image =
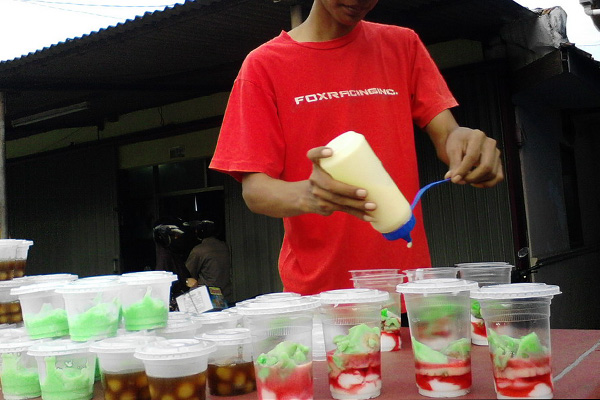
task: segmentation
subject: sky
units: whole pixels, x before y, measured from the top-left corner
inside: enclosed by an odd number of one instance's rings
[[[0,61],[10,60],[66,40],[82,36],[136,17],[145,13],[160,10],[185,1],[169,0],[0,0]],[[600,32],[596,30],[590,17],[585,14],[578,0],[516,0],[516,2],[530,9],[560,6],[567,12],[567,37],[579,48],[593,55],[594,59],[600,60]]]

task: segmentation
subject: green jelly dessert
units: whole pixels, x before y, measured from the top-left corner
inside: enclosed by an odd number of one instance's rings
[[[344,354],[361,354],[375,352],[380,350],[380,327],[372,327],[372,328],[365,324],[360,324],[350,328],[347,335],[338,335],[333,338],[333,342],[337,347],[335,354],[343,353]]]
[[[481,307],[479,301],[474,299],[471,299],[470,304],[471,302],[471,313],[473,316],[474,317],[478,319],[482,319],[481,311]]]
[[[117,331],[119,322],[118,305],[109,303],[101,303],[92,307],[86,311],[69,319],[69,333],[72,341],[85,341],[100,337],[115,336]]]
[[[46,372],[46,376],[41,383],[42,396],[44,400],[87,400],[92,398],[93,394],[94,372],[87,364],[83,368],[74,366],[68,367],[66,361],[63,369],[56,366],[56,357],[45,357]]]
[[[453,341],[440,351],[435,350],[411,337],[412,345],[415,358],[418,362],[433,364],[447,364],[450,358],[462,360],[470,357],[471,343],[469,339],[463,338]]]
[[[123,315],[126,330],[140,330],[166,327],[168,316],[168,307],[162,300],[153,298],[148,290],[143,299],[123,309]]]
[[[383,308],[381,311],[382,329],[386,332],[391,332],[396,331],[400,329],[400,316],[393,312],[387,308]]]
[[[24,315],[25,326],[29,336],[33,339],[50,338],[64,336],[69,334],[69,328],[66,310],[58,308],[53,308],[51,304],[45,303],[38,314],[30,314]]]
[[[522,358],[527,359],[533,357],[537,357],[546,355],[548,351],[546,347],[542,345],[536,333],[532,332],[520,338],[514,338],[507,335],[499,335],[491,329],[488,333],[488,340],[492,355],[494,366],[500,369],[504,369],[511,358]]]
[[[309,348],[301,344],[288,341],[283,341],[275,346],[273,349],[266,353],[261,354],[256,358],[256,363],[259,367],[258,375],[259,379],[264,380],[270,375],[270,368],[277,368],[280,370],[288,370],[291,372],[298,365],[306,363],[308,359]]]
[[[4,353],[2,356],[2,373],[0,377],[2,385],[2,391],[5,396],[15,397],[19,396],[23,398],[32,398],[39,397],[41,393],[37,366],[31,367],[24,366],[21,360],[22,355],[19,353]]]

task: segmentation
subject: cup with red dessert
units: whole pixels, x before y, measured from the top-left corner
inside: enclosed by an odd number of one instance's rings
[[[486,325],[497,399],[551,399],[554,391],[551,366],[550,313],[550,303],[554,295],[560,294],[560,288],[555,285],[547,285],[543,283],[517,283],[485,286],[472,293],[473,298],[479,300],[483,318]]]
[[[419,394],[429,397],[456,397],[470,393],[472,381],[471,369],[470,308],[470,291],[478,287],[476,282],[450,278],[418,280],[398,285],[396,290],[403,294],[406,304],[415,363],[416,383]]]

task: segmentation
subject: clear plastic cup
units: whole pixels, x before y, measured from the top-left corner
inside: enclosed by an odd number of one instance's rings
[[[452,279],[457,278],[457,269],[454,267],[433,267],[431,268],[421,268],[405,270],[403,271],[406,275],[409,282],[426,279],[443,279],[450,278]]]
[[[29,248],[35,243],[30,240],[20,240],[17,246],[16,255],[16,259],[14,271],[14,277],[16,278],[24,276],[26,268],[28,256]]]
[[[21,305],[24,324],[30,338],[35,339],[60,337],[69,335],[68,320],[64,300],[61,294],[57,293],[56,289],[65,285],[65,281],[38,283],[11,289],[11,294],[18,296]]]
[[[278,300],[292,298],[298,298],[302,296],[298,293],[290,292],[275,292],[273,293],[269,293],[256,296],[253,300]]]
[[[20,278],[13,279],[23,283],[23,285],[28,284],[35,284],[51,282],[65,282],[72,281],[78,279],[78,275],[74,274],[64,273],[58,273],[54,274],[27,275]]]
[[[88,400],[92,398],[96,366],[96,354],[89,352],[89,343],[79,342],[74,342],[68,339],[56,339],[35,344],[29,348],[28,354],[36,358],[42,395],[43,400]]]
[[[0,340],[0,356],[2,361],[0,364],[0,378],[2,385],[2,390],[3,398],[7,400],[18,400],[35,398],[41,396],[41,390],[39,380],[38,367],[35,357],[28,355],[27,352],[30,347],[41,341],[30,339],[25,333],[24,335],[12,337],[10,339]]]
[[[197,329],[196,335],[206,332],[221,329],[225,329],[236,328],[241,322],[242,316],[238,314],[223,310],[222,311],[208,312],[193,315],[193,318],[201,324]]]
[[[476,282],[449,278],[447,279],[424,279],[397,285],[397,291],[403,294],[407,309],[416,373],[416,383],[419,394],[429,397],[455,397],[464,395],[470,392],[472,383],[471,365],[470,314],[470,292],[478,287]]]
[[[187,314],[181,314],[169,313],[166,327],[153,330],[157,337],[158,336],[167,339],[194,339],[198,330],[202,325],[202,324],[198,318],[193,318]]]
[[[217,347],[217,351],[209,356],[208,365],[208,392],[213,396],[234,396],[246,394],[256,391],[256,381],[252,355],[252,343],[250,330],[246,328],[233,328],[229,329],[223,329],[202,333],[200,339],[214,343]]]
[[[106,398],[117,399],[137,399],[141,400],[150,399],[150,395],[148,382],[143,362],[133,356],[135,351],[152,342],[159,339],[153,336],[131,334],[126,336],[110,338],[105,339],[95,342],[90,345],[90,351],[97,355],[99,368],[103,377],[102,384]]]
[[[97,340],[117,335],[121,314],[121,290],[125,285],[113,280],[75,280],[55,290],[63,296],[68,320],[70,338],[74,341]]]
[[[401,324],[401,295],[396,290],[396,285],[406,282],[407,278],[405,274],[399,273],[387,275],[383,274],[369,275],[364,275],[352,278],[353,283],[355,288],[363,288],[376,289],[388,292],[390,296],[389,301],[383,305],[381,312],[381,352],[394,351],[400,351],[402,344],[400,332]]]
[[[243,316],[244,326],[250,330],[252,341],[258,396],[261,400],[291,398],[301,400],[313,399],[312,348],[312,332],[314,311],[320,303],[312,297],[301,297],[296,299],[284,299],[280,301],[256,301],[237,306],[238,313]]]
[[[382,385],[381,374],[381,311],[383,307],[389,300],[389,292],[364,288],[330,290],[319,294],[321,304],[320,309],[323,327],[329,372],[329,384],[331,395],[334,399],[369,399],[380,395]]]
[[[179,400],[195,398],[204,399],[206,394],[206,372],[209,355],[216,351],[216,347],[214,343],[193,339],[165,339],[150,343],[135,352],[133,356],[143,361],[150,388],[151,400],[159,400],[168,399]]]
[[[10,239],[0,239],[0,281],[10,280],[14,278],[14,273],[16,260],[16,256],[18,244],[16,240]]]
[[[122,274],[120,281],[127,285],[122,291],[122,313],[125,329],[131,331],[136,331],[150,329],[162,328],[166,326],[168,317],[171,283],[177,279],[176,275],[168,272],[156,271],[143,271],[141,272]]]
[[[370,276],[380,274],[384,275],[395,274],[400,273],[400,269],[362,269],[360,270],[350,270],[351,277],[354,278],[360,277],[365,275],[369,275]]]
[[[456,264],[459,278],[467,280],[476,281],[480,287],[498,284],[507,284],[511,282],[511,272],[514,267],[508,263],[498,262],[482,262],[478,263],[466,263]],[[480,306],[479,301],[475,299],[471,299],[471,339],[473,344],[478,345],[488,345],[485,324],[481,316]]]
[[[9,324],[21,324],[23,321],[21,307],[19,299],[17,295],[11,294],[11,289],[20,287],[21,283],[13,279],[8,281],[0,281],[0,325]]]
[[[514,399],[518,398],[541,399],[549,399],[553,397],[553,388],[551,364],[550,305],[553,296],[561,293],[558,286],[539,283],[514,283],[516,284],[493,285],[482,287],[470,294],[480,302],[482,315],[486,325],[493,370],[495,387],[498,399]]]

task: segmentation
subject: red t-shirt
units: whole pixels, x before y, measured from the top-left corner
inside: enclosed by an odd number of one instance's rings
[[[350,129],[363,134],[410,204],[419,188],[418,172],[414,139],[413,122],[422,127],[442,111],[457,105],[440,73],[418,36],[410,29],[361,21],[347,36],[325,42],[296,42],[285,32],[251,52],[245,60],[233,87],[213,159],[210,167],[230,174],[240,181],[243,172],[262,172],[272,177],[288,181],[306,180],[310,175],[312,167],[306,155],[309,149],[327,144],[331,139]],[[406,269],[430,266],[429,250],[423,225],[421,209],[417,207],[414,213],[418,222],[412,233],[413,247],[409,249],[403,240],[388,241],[368,223],[345,213],[337,212],[327,217],[315,214],[284,218],[285,234],[279,260],[279,271],[285,290],[305,294],[315,294],[325,290],[352,287],[349,269],[394,268]]]

